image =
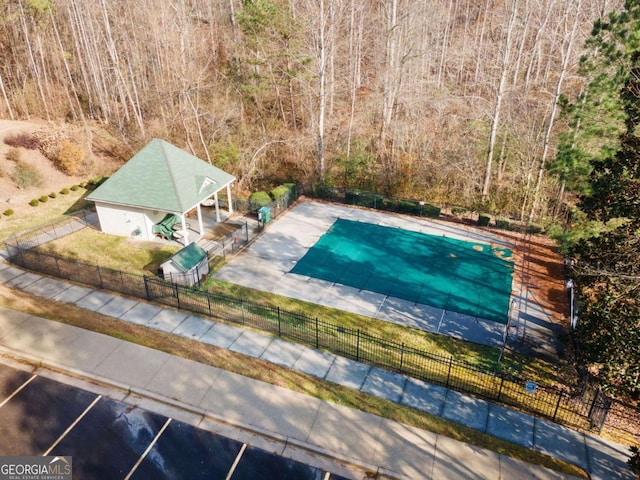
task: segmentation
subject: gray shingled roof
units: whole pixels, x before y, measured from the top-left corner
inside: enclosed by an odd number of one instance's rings
[[[91,201],[138,207],[182,214],[234,181],[235,177],[212,165],[161,139],[153,139],[142,149],[99,187],[86,198]]]

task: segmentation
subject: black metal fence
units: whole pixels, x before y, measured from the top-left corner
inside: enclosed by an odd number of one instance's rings
[[[573,427],[602,430],[611,402],[597,390],[585,389],[573,392],[548,385],[535,384],[524,378],[476,367],[449,356],[437,355],[404,343],[388,341],[359,330],[350,329],[302,314],[288,311],[275,306],[261,304],[214,292],[205,291],[156,278],[101,267],[42,253],[33,248],[24,248],[21,244],[8,241],[7,248],[12,262],[24,268],[80,283],[137,297],[214,319],[220,319],[270,332],[280,337],[329,351],[351,359],[455,390],[468,393]]]
[[[494,215],[462,206],[450,205],[438,205],[423,201],[411,199],[392,197],[376,192],[324,185],[304,185],[299,187],[300,194],[312,198],[343,204],[420,217],[438,218],[445,215],[452,219],[456,219],[469,224],[491,227],[504,230],[513,230],[525,233],[540,233],[541,227],[524,223],[498,214]]]
[[[88,224],[87,211],[58,223],[51,224],[5,242],[11,261],[21,267],[76,282],[137,297],[207,317],[249,326],[263,330],[293,341],[305,344],[371,365],[503,404],[574,427],[599,430],[604,426],[612,402],[599,391],[588,388],[570,390],[530,382],[523,378],[505,373],[477,367],[448,356],[437,355],[410,345],[386,340],[357,329],[350,329],[299,313],[287,311],[276,306],[260,304],[244,299],[207,291],[154,277],[120,271],[39,252],[37,246],[83,228]],[[375,194],[352,191],[341,199],[348,203],[421,215],[438,216],[439,210],[419,203],[393,202]],[[217,242],[209,253],[211,263],[224,260],[227,254],[241,248],[252,240],[264,225],[254,230],[246,222],[238,229]],[[278,218],[297,198],[300,192],[295,185],[269,205],[272,219]],[[255,212],[257,206],[237,201],[234,205],[236,211]]]

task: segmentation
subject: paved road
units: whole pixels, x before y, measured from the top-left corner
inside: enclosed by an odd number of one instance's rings
[[[127,478],[135,480],[158,479],[284,480],[347,480],[346,478],[256,447],[122,401],[2,364],[0,364],[0,456],[29,455],[72,456],[73,478],[104,480]]]

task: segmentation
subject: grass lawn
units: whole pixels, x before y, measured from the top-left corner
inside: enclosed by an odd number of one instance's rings
[[[579,467],[438,417],[324,381],[314,377],[266,362],[200,343],[196,341],[122,321],[70,305],[34,296],[22,291],[17,296],[15,291],[0,284],[0,306],[40,316],[89,330],[98,332],[182,357],[276,385],[298,392],[376,415],[439,434],[524,461],[544,466],[580,478],[588,478],[587,474]]]
[[[132,241],[128,238],[105,234],[90,228],[85,228],[75,233],[50,242],[38,247],[38,251],[66,258],[77,260],[84,263],[142,275],[155,274],[161,263],[179,250],[176,246],[161,243]]]

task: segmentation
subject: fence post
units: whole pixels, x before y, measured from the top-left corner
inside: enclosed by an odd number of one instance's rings
[[[281,331],[281,321],[280,310],[280,306],[277,307],[278,326],[278,336],[282,336]]]
[[[58,273],[58,277],[61,278],[63,278],[61,273],[59,265],[58,258],[57,256],[54,256],[56,267]]]
[[[497,398],[497,401],[500,401],[502,389],[504,382],[504,376],[502,376],[501,379],[499,390]]]
[[[245,323],[245,316],[244,303],[244,299],[242,299],[240,300],[241,304],[241,308],[242,320],[242,325],[246,324]]]
[[[148,282],[148,278],[145,274],[143,277],[146,297],[147,301],[151,301],[150,289],[149,288]]]
[[[400,360],[399,373],[402,373],[403,371],[403,363],[404,355],[405,343],[403,342],[401,346],[401,355]]]
[[[360,329],[357,329],[357,333],[356,352],[356,361],[359,361],[360,357],[359,353],[360,345]]]
[[[318,349],[320,348],[319,341],[319,332],[318,317],[316,317],[315,320],[316,338],[316,348]]]
[[[179,291],[177,283],[173,283],[172,281],[172,284],[175,296],[177,303],[177,308],[180,309],[180,304]]]
[[[446,384],[446,388],[448,388],[450,384],[450,378],[453,360],[453,358],[451,355],[450,357],[448,369],[447,379]]]
[[[564,394],[562,391],[559,391],[558,401],[557,402],[552,419],[555,421],[559,408],[562,398]]]
[[[206,294],[208,302],[208,306],[209,314],[210,317],[213,317],[212,313],[211,304],[211,295],[209,291],[207,291]]]

